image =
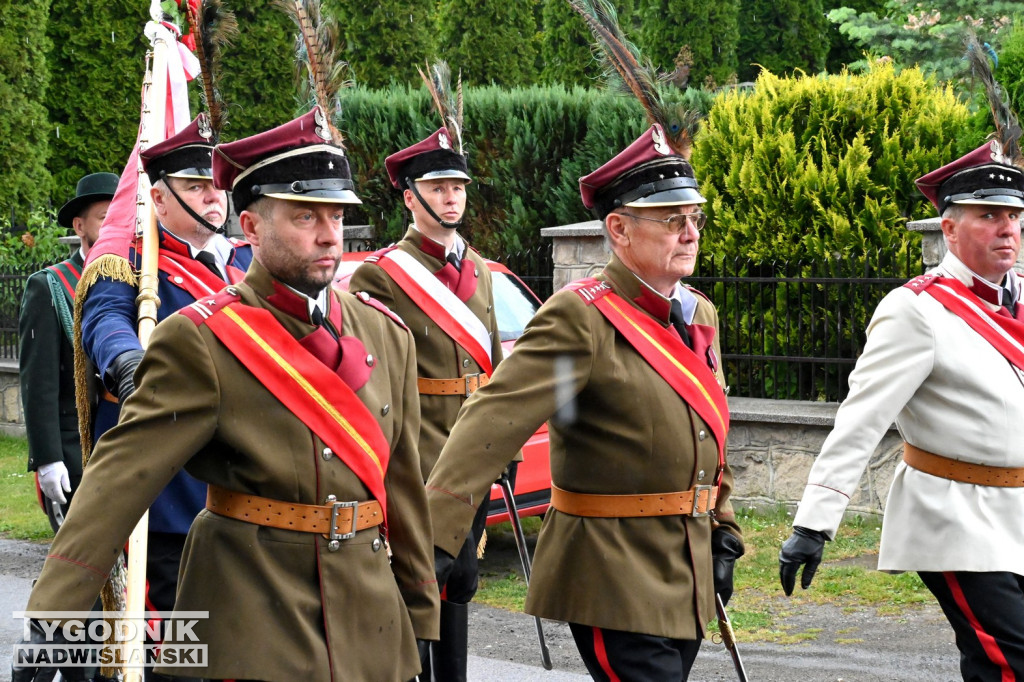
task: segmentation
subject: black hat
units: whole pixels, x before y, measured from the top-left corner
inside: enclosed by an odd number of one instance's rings
[[[57,220],[59,225],[68,228],[72,228],[73,219],[79,215],[91,203],[111,200],[117,188],[119,179],[117,175],[109,172],[102,172],[87,175],[81,178],[77,184],[75,197],[70,200],[58,211]]]

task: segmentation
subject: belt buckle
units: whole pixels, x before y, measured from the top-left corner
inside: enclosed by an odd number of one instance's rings
[[[329,540],[346,540],[355,537],[357,531],[358,501],[338,502],[336,501],[331,503],[330,531],[328,537]],[[338,510],[342,508],[352,508],[352,518],[351,531],[347,533],[339,533],[336,528],[336,524],[338,516]]]
[[[473,374],[468,374],[463,376],[465,383],[465,397],[470,397],[473,392],[479,388],[479,381],[480,373]],[[476,387],[471,389],[471,384],[474,379],[476,380]]]
[[[697,518],[709,516],[711,512],[712,485],[696,485],[693,489],[694,494],[693,503],[693,507],[691,515],[693,518]],[[698,506],[702,493],[706,493],[706,506],[704,511],[698,511]]]

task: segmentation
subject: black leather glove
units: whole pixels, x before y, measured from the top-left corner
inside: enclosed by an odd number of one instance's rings
[[[733,573],[735,560],[744,555],[744,550],[741,540],[721,527],[712,532],[711,545],[714,588],[721,598],[723,605],[727,604],[733,592]]]
[[[442,590],[454,568],[455,558],[443,550],[435,546],[434,549],[435,573],[437,579],[438,589]]]
[[[796,575],[801,565],[804,565],[801,577],[801,589],[807,589],[810,585],[822,558],[824,545],[828,539],[825,533],[794,525],[793,533],[782,546],[779,557],[780,569],[780,580],[784,593],[788,596],[792,594],[795,584]]]
[[[58,627],[48,634],[40,624],[38,620],[32,619],[29,623],[29,634],[22,642],[21,647],[16,647],[12,664],[12,682],[32,682],[36,680],[51,680],[58,669],[64,680],[71,682],[89,682],[97,674],[96,667],[48,667],[25,665],[19,665],[19,648],[24,650],[26,654],[32,650],[33,645],[66,645],[70,648],[82,646],[82,643],[69,643],[64,636],[62,628]],[[51,650],[51,657],[55,651]]]
[[[135,390],[134,374],[144,355],[143,350],[130,350],[122,353],[114,359],[108,371],[112,378],[116,388],[116,396],[122,404]]]

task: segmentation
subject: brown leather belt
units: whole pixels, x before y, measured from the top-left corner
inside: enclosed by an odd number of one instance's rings
[[[920,449],[905,442],[903,458],[906,463],[913,468],[934,476],[960,482],[995,487],[1024,487],[1024,467],[1011,468],[972,463],[940,456]]]
[[[551,506],[561,512],[577,516],[610,518],[679,515],[687,515],[695,517],[707,516],[715,507],[719,491],[719,486],[699,485],[690,490],[679,492],[637,495],[614,495],[577,493],[564,490],[552,484],[551,491]]]
[[[116,404],[119,403],[119,399],[107,390],[104,388],[101,395],[104,400]]]
[[[379,525],[384,521],[380,503],[376,501],[356,502],[329,502],[323,505],[309,505],[286,502],[236,492],[211,484],[208,488],[206,508],[216,514],[262,526],[313,533],[320,533],[332,540],[350,539],[359,531]]]
[[[419,394],[432,395],[462,395],[468,397],[479,388],[486,385],[490,379],[486,373],[464,375],[463,377],[448,379],[417,378]]]

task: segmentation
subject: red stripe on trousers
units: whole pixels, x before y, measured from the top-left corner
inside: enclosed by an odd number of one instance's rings
[[[595,655],[603,671],[608,677],[610,682],[621,682],[612,669],[608,657],[603,638],[603,632],[599,627],[592,628],[594,635],[594,647]]]
[[[944,571],[943,575],[954,599],[973,629],[989,659],[1001,669],[1001,682],[1015,682],[1016,678],[1008,663],[993,636],[986,632],[971,609],[954,573]]]

